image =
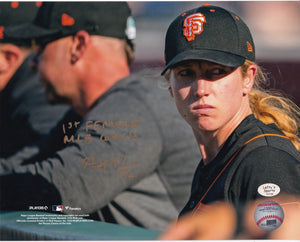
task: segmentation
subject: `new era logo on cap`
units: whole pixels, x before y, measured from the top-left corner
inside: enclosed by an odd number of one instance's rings
[[[245,42],[247,43],[248,52],[253,52],[253,48],[251,44],[250,45],[249,41]]]

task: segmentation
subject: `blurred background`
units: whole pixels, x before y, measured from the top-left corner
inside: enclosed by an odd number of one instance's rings
[[[159,69],[163,67],[164,45],[164,41],[166,30],[173,19],[186,10],[198,7],[205,3],[222,7],[234,12],[244,20],[250,29],[254,39],[256,50],[257,62],[269,73],[270,83],[270,88],[274,88],[282,91],[296,102],[300,107],[300,5],[300,1],[164,1],[130,1],[129,4],[136,22],[137,36],[135,44],[136,48],[136,61],[132,68],[135,71],[147,67],[153,67]]]

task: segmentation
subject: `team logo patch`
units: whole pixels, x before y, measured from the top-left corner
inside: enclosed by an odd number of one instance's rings
[[[207,22],[206,21],[205,17],[203,14],[199,13],[193,13],[195,14],[188,15],[184,20],[183,27],[184,25],[183,34],[186,38],[189,41],[193,41],[195,38],[195,36],[201,34],[203,31],[203,23]]]

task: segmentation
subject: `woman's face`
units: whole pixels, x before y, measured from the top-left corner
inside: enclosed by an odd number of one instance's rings
[[[239,123],[245,117],[245,112],[249,112],[250,108],[246,94],[250,92],[252,85],[249,88],[249,82],[241,75],[240,67],[236,69],[205,61],[188,61],[180,64],[171,69],[169,74],[170,92],[175,101],[180,114],[190,124],[194,131],[198,132],[207,131],[215,131],[229,125],[231,121]]]

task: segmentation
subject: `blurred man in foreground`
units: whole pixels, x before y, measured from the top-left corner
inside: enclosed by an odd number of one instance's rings
[[[46,102],[44,92],[38,80],[38,76],[37,72],[30,69],[29,64],[29,60],[34,52],[31,46],[31,39],[23,39],[13,40],[5,37],[3,31],[8,27],[16,26],[16,25],[32,21],[37,11],[39,5],[35,3],[1,2],[0,5],[0,134],[0,157],[8,157],[23,147],[30,144],[48,134],[68,108],[66,105],[51,105]]]
[[[168,90],[160,87],[159,72],[154,77],[153,72],[147,70],[131,76],[129,67],[134,58],[133,41],[135,37],[135,25],[127,3],[101,2],[67,3],[59,2],[47,2],[42,5],[33,24],[12,29],[4,33],[13,38],[34,38],[40,52],[35,60],[49,101],[68,103],[79,117],[72,121],[65,119],[60,127],[63,135],[57,138],[57,143],[62,143],[55,153],[43,160],[37,160],[23,165],[19,155],[3,161],[0,167],[1,172],[0,181],[1,186],[0,195],[5,198],[1,205],[2,209],[26,209],[32,205],[43,205],[60,204],[73,210],[64,209],[64,213],[89,214],[91,219],[127,225],[134,225],[154,229],[163,230],[171,220],[177,217],[188,197],[193,173],[200,158],[192,133],[178,115],[176,108],[168,94]]]

